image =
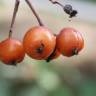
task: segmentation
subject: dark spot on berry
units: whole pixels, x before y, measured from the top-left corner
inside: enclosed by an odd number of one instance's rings
[[[38,46],[37,50],[36,48],[37,53],[42,53],[44,49],[44,44],[42,42],[39,48]]]
[[[15,60],[11,61],[10,65],[16,66],[17,64]]]
[[[72,49],[72,55],[78,55],[78,50],[79,49],[76,48]]]

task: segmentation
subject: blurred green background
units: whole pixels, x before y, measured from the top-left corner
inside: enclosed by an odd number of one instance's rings
[[[85,41],[85,45],[84,49],[80,52],[78,56],[73,56],[75,57],[68,58],[61,56],[59,58],[48,63],[44,61],[40,61],[29,58],[31,57],[26,56],[24,61],[16,66],[8,66],[0,62],[0,96],[96,96],[96,31],[96,3],[95,5],[96,0],[57,0],[65,4],[69,4],[73,5],[74,8],[78,10],[79,13],[78,13],[77,17],[72,19],[70,23],[68,17],[59,6],[52,5],[48,0],[30,0],[33,4],[39,14],[45,25],[53,31],[53,33],[57,33],[58,34],[60,30],[64,27],[73,27],[78,30],[80,31],[83,36]],[[34,26],[38,24],[37,21],[32,13],[24,1],[25,0],[21,0],[20,7],[17,15],[16,20],[14,27],[14,30],[13,37],[22,41],[24,35],[29,28]],[[11,21],[15,0],[0,0],[0,41],[4,40],[8,35],[8,33]]]

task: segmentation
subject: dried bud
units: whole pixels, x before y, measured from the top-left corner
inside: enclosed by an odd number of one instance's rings
[[[70,15],[72,11],[72,6],[70,5],[65,5],[64,7],[64,11],[68,14]]]
[[[73,10],[72,6],[70,5],[65,5],[63,9],[64,9],[64,11],[68,14],[70,18],[75,17],[78,12],[76,11],[78,10]]]
[[[76,11],[78,10],[73,10],[70,15],[69,17],[71,18],[76,16],[78,12]]]

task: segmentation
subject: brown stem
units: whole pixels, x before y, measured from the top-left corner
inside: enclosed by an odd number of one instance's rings
[[[64,4],[63,6],[60,2],[49,0],[52,4],[57,4],[61,6],[63,8],[64,8]]]
[[[44,26],[38,14],[37,13],[29,0],[25,0],[28,5],[33,13],[37,19],[38,22],[40,26]]]
[[[16,0],[15,3],[15,5],[13,15],[10,28],[9,31],[9,38],[12,37],[13,30],[13,26],[15,21],[16,16],[19,6],[20,1],[18,0]]]

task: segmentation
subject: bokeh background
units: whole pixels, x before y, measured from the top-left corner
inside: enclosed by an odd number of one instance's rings
[[[80,52],[78,56],[74,56],[70,58],[65,57],[61,56],[59,58],[48,63],[44,61],[40,61],[29,58],[31,57],[26,56],[23,62],[19,64],[16,66],[10,66],[6,65],[1,62],[0,63],[0,96],[96,96],[96,31],[96,0],[57,0],[59,1],[63,4],[71,4],[74,8],[78,10],[78,15],[69,22],[69,18],[68,17],[59,6],[53,5],[47,0],[30,0],[36,9],[40,16],[44,24],[54,32],[52,33],[56,33],[58,34],[61,29],[65,27],[73,27],[79,31],[80,31],[84,38],[85,44],[84,49]],[[14,38],[15,38],[22,41],[24,35],[28,29],[36,25],[38,25],[38,23],[36,19],[27,5],[24,1],[25,0],[19,0],[21,1],[19,10],[17,15],[16,20],[14,27],[13,39]],[[1,41],[7,38],[12,16],[13,11],[15,2],[15,0],[0,0],[0,41]]]

